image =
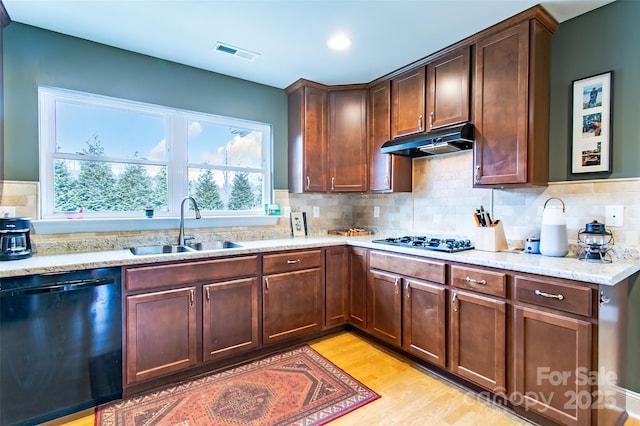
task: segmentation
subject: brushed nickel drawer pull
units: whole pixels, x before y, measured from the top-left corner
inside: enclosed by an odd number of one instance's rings
[[[469,283],[474,284],[486,285],[487,283],[487,281],[483,279],[479,280],[473,279],[467,276],[465,280]]]
[[[210,288],[208,287],[206,287],[206,298],[208,304],[210,300]]]
[[[543,292],[539,290],[535,290],[534,293],[536,295],[548,298],[552,298],[560,300],[564,300],[564,296],[562,294],[558,294],[556,295]]]
[[[306,189],[309,190],[310,186],[310,178],[307,174],[306,179]]]
[[[331,191],[334,191],[335,189],[335,177],[332,177],[331,180]]]
[[[268,277],[264,277],[265,286],[265,290],[269,291],[269,284]]]
[[[189,298],[190,302],[190,306],[193,307],[194,303],[194,290],[192,289],[190,289],[190,294]]]
[[[406,297],[409,298],[411,297],[410,292],[411,294],[410,283],[408,280],[406,283],[405,289],[407,294]]]
[[[429,125],[430,129],[434,127],[433,126],[434,112],[431,112],[429,116]]]
[[[397,296],[399,293],[399,289],[398,285],[399,285],[400,278],[396,278],[394,284],[395,291],[394,292]]]
[[[301,259],[297,259],[295,260],[287,260],[287,263],[290,264],[296,264],[301,262]]]
[[[452,301],[451,299],[452,307],[453,311],[456,312],[458,311],[457,302],[457,294],[458,293],[454,292],[452,294]]]
[[[419,115],[418,122],[418,127],[421,132],[423,129],[423,116],[421,115]]]

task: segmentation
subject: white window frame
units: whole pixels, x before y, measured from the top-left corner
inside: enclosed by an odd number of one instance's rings
[[[200,164],[189,164],[187,160],[188,138],[187,125],[188,119],[197,119],[213,123],[261,131],[263,135],[262,142],[262,167],[259,169],[231,168],[237,171],[263,172],[263,203],[270,203],[272,198],[272,150],[273,130],[269,124],[155,105],[58,88],[38,86],[39,110],[39,126],[40,219],[64,219],[64,213],[54,213],[54,159],[65,158],[79,159],[78,156],[55,153],[55,103],[59,101],[88,104],[99,106],[130,110],[164,117],[166,128],[165,132],[168,155],[167,161],[161,161],[126,159],[126,163],[141,163],[149,165],[166,165],[169,179],[168,192],[168,212],[155,212],[158,217],[176,217],[180,215],[180,202],[188,191],[188,167],[200,167]],[[145,212],[84,212],[84,218],[106,219],[133,218],[143,216]],[[265,211],[233,211],[207,211],[206,216],[248,216],[265,215]],[[98,157],[100,161],[123,162],[123,158]],[[91,160],[90,156],[83,155],[80,159]]]

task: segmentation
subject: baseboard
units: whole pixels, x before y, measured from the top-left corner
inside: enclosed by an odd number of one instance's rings
[[[626,408],[629,416],[637,420],[640,420],[640,394],[626,389]]]

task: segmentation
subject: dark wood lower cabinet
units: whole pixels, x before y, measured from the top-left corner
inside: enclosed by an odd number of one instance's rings
[[[450,353],[450,370],[457,375],[499,394],[506,394],[506,303],[501,300],[494,299],[463,291],[452,290],[450,305],[451,336]]]
[[[599,402],[600,395],[593,393],[590,381],[595,380],[591,375],[592,324],[586,321],[559,314],[542,311],[525,307],[515,306],[514,312],[515,356],[515,376],[512,402],[539,413],[561,424],[570,425],[581,425],[590,424],[591,416],[591,405]]]
[[[203,312],[203,361],[210,361],[229,356],[255,348],[259,346],[258,278],[249,278],[210,284],[203,286]]]
[[[197,315],[195,287],[187,287],[174,290],[159,291],[126,297],[126,353],[127,365],[125,383],[129,385],[183,370],[197,365]]]
[[[330,328],[346,324],[349,318],[349,299],[348,295],[349,289],[348,283],[349,277],[349,248],[345,246],[327,248],[325,252],[325,287],[324,310],[324,328]]]
[[[446,367],[446,293],[445,287],[416,280],[404,278],[403,298],[402,345],[404,350],[423,359],[441,367]]]
[[[367,326],[367,292],[368,272],[369,268],[368,263],[368,250],[351,246],[349,250],[349,323],[361,329],[366,330]]]
[[[294,337],[302,336],[311,332],[321,330],[322,326],[322,298],[323,294],[322,287],[323,280],[322,269],[317,268],[303,270],[263,276],[263,343],[267,344],[288,339]]]
[[[398,275],[372,270],[369,275],[369,289],[368,296],[369,300],[368,309],[368,331],[373,335],[387,342],[400,347],[401,345],[401,284],[402,278]]]

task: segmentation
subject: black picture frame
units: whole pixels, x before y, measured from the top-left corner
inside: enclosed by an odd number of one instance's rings
[[[571,174],[588,173],[610,173],[612,168],[612,110],[613,88],[613,70],[603,73],[575,80],[572,83],[572,89],[571,170]]]

